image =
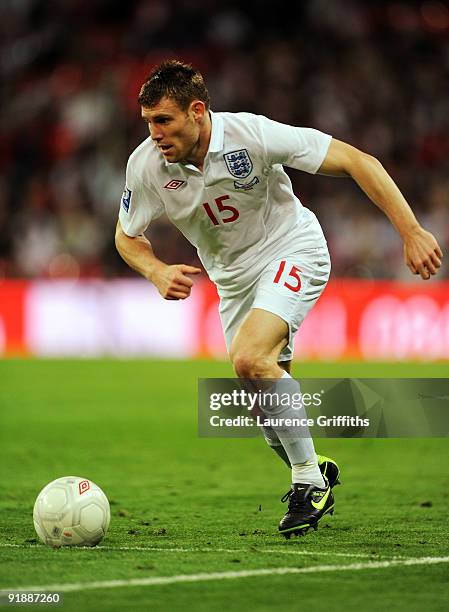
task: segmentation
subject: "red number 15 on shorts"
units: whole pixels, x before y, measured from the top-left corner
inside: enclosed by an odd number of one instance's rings
[[[283,285],[287,288],[296,293],[300,291],[301,286],[301,282],[299,274],[300,270],[301,271],[298,267],[293,265],[288,273],[286,271],[286,260],[281,260],[279,267],[273,281],[276,284],[280,283],[283,279]],[[286,282],[290,279],[294,279],[290,282]]]

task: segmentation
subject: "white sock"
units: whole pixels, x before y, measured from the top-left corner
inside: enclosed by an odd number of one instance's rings
[[[270,433],[274,434],[280,442],[292,466],[292,482],[310,484],[321,487],[325,486],[319,467],[312,439],[306,428],[302,428],[282,426],[273,426]],[[265,406],[263,410],[269,417],[281,417],[285,419],[292,417],[305,417],[306,413],[302,403],[297,409],[293,408],[293,399],[289,406]],[[300,384],[284,371],[282,378],[271,388],[272,392],[276,391],[282,394],[288,393],[292,398],[300,393]]]
[[[323,489],[326,485],[318,465],[318,461],[315,455],[314,458],[303,463],[292,464],[292,483],[297,483],[312,484]]]

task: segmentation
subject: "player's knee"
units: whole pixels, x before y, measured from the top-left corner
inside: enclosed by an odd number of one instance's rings
[[[265,356],[256,354],[249,352],[237,352],[233,357],[232,361],[234,369],[238,377],[243,378],[269,378],[272,374],[273,365],[270,359]]]

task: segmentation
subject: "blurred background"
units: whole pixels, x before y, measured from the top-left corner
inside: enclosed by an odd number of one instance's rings
[[[127,157],[147,135],[136,99],[142,82],[155,64],[173,57],[192,63],[203,72],[210,91],[213,110],[247,111],[266,115],[281,122],[318,128],[377,156],[397,182],[424,226],[435,233],[444,250],[449,242],[448,204],[449,180],[449,5],[443,1],[397,2],[374,2],[343,0],[307,0],[278,5],[262,0],[233,1],[201,0],[2,0],[0,7],[1,134],[0,223],[0,280],[21,279],[60,280],[71,288],[67,281],[136,276],[118,257],[113,240]],[[326,233],[333,260],[333,279],[377,279],[416,282],[403,263],[401,242],[385,218],[349,180],[315,177],[293,171],[290,175],[299,199],[316,213]],[[197,263],[195,251],[164,217],[153,224],[148,234],[159,257],[168,262]],[[448,339],[441,356],[449,356],[449,320],[448,291],[444,283],[432,280],[423,291],[438,291],[437,310],[425,310],[426,321],[444,317],[435,335]],[[3,293],[4,346],[19,347],[10,334],[20,335],[10,320],[18,297]],[[405,315],[396,312],[388,329],[394,330]],[[406,318],[423,315],[422,303]],[[439,281],[448,276],[447,256]],[[356,290],[353,285],[341,285],[350,293]],[[339,318],[335,307],[328,320]]]

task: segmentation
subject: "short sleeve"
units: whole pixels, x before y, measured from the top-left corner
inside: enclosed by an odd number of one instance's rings
[[[148,227],[152,221],[158,217],[164,212],[164,208],[163,204],[155,190],[146,184],[136,176],[129,160],[126,171],[126,181],[120,204],[119,217],[120,223],[124,233],[131,237],[135,237],[142,234]]]
[[[276,122],[265,117],[260,117],[260,124],[268,165],[280,164],[310,173],[315,174],[322,164],[326,156],[332,137],[316,129],[292,126]]]

